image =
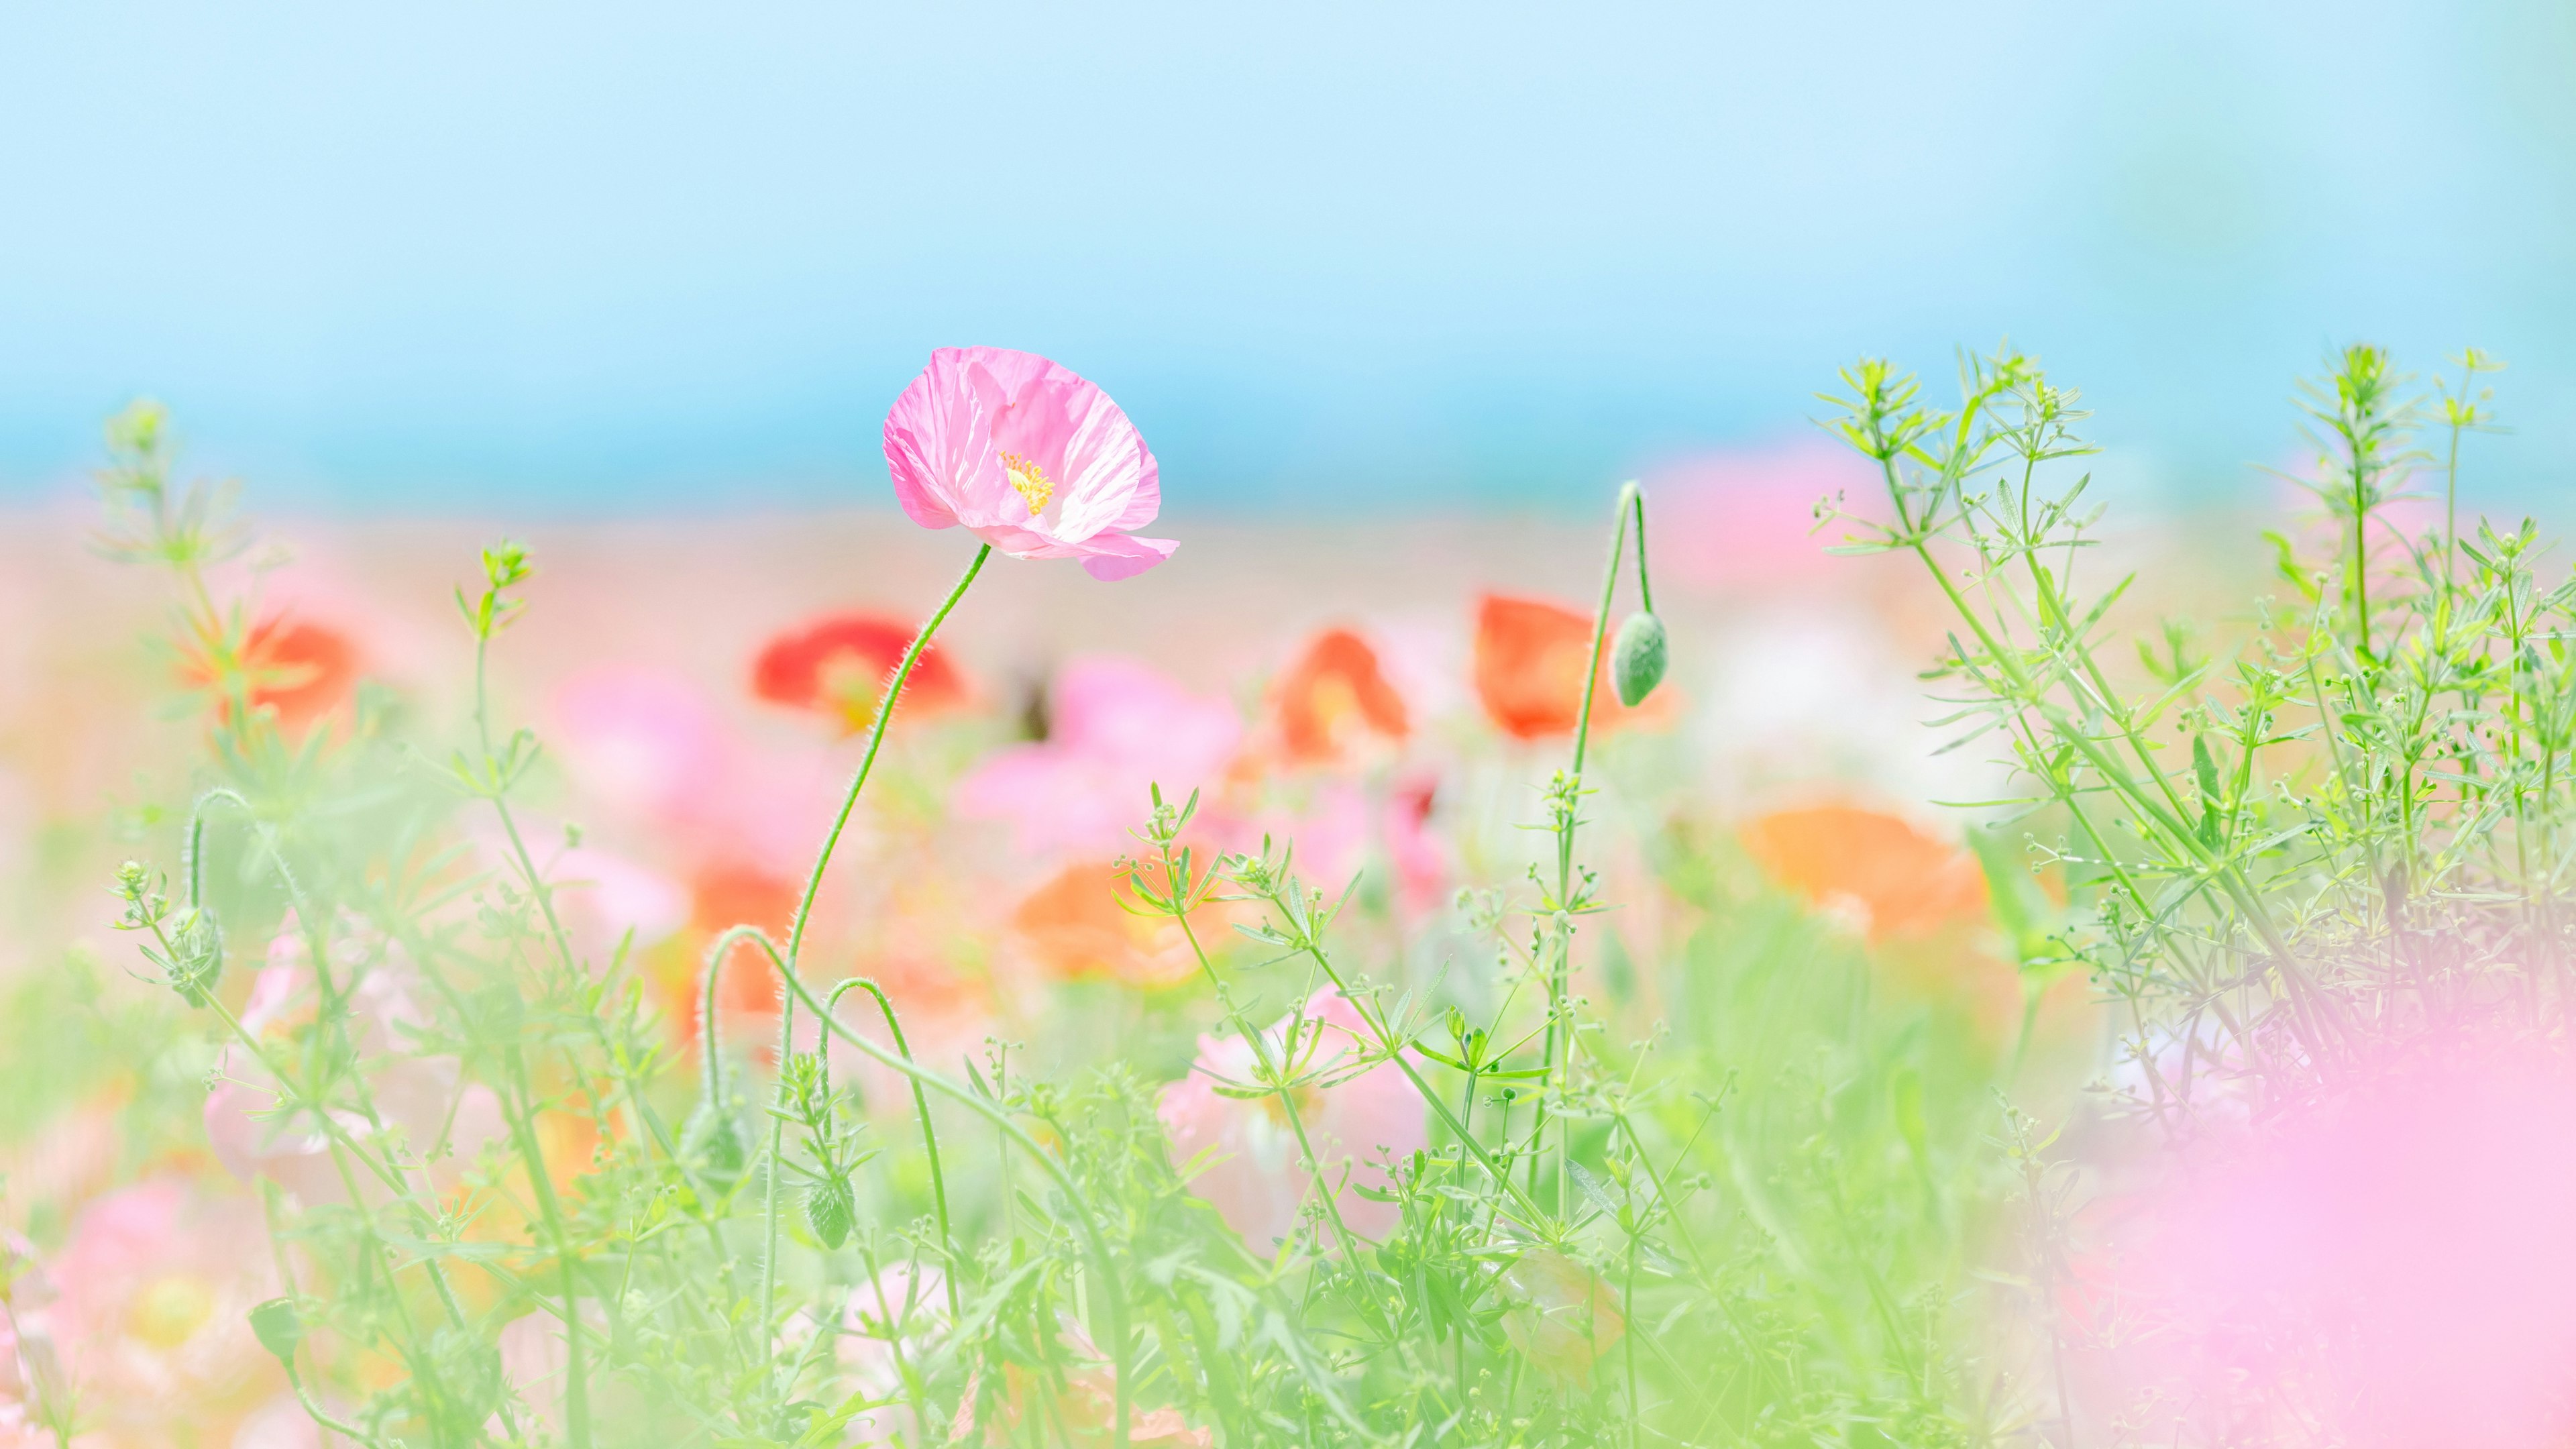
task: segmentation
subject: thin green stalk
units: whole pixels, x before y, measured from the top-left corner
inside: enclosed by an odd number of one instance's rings
[[[1545,1039],[1543,1087],[1556,1087],[1560,1027],[1567,1012],[1572,932],[1573,852],[1582,779],[1605,642],[1632,514],[1639,534],[1641,597],[1651,612],[1651,591],[1644,582],[1642,493],[1636,482],[1623,484],[1614,512],[1614,536],[1594,623],[1568,779],[1554,825],[1557,870],[1547,976],[1550,1015]],[[1548,1092],[1542,1089],[1537,1104],[1528,1174],[1530,1192],[1536,1192],[1544,1150]],[[1564,1216],[1569,1188],[1570,1129],[1559,1124],[1558,1216]]]
[[[816,1013],[824,1029],[879,1063],[956,1100],[987,1119],[1008,1141],[1039,1162],[1074,1209],[1074,1224],[1099,1271],[1102,1295],[1107,1301],[1114,1343],[1111,1349],[1114,1384],[1114,1442],[1118,1449],[1127,1449],[1131,1441],[1130,1412],[1132,1389],[1130,1323],[1124,1288],[1097,1214],[1063,1162],[1047,1151],[983,1095],[917,1065],[910,1058],[881,1048],[833,1018],[797,975],[789,970],[783,953],[756,929],[744,937],[760,946],[789,992]]]
[[[791,921],[783,960],[792,977],[801,959],[801,948],[824,875],[850,820],[882,746],[893,712],[908,678],[931,639],[962,598],[992,553],[992,544],[983,542],[949,593],[911,641],[879,700],[863,756],[816,860]]]
[[[952,1235],[947,1195],[934,1124],[922,1083],[917,1078],[908,1081],[922,1132],[942,1248],[950,1260],[944,1277],[952,1322],[961,1316],[956,1280],[963,1262]],[[823,1007],[827,1016],[835,1015],[841,995],[855,988],[867,991],[876,1000],[896,1050],[907,1060],[913,1059],[896,1013],[885,992],[869,977],[852,977],[836,985]]]

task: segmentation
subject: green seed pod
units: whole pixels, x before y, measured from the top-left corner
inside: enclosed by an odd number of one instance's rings
[[[749,1159],[749,1149],[739,1120],[715,1101],[702,1101],[683,1130],[683,1155],[694,1160],[710,1185],[719,1193],[727,1191],[741,1179]]]
[[[853,1189],[845,1177],[834,1174],[819,1180],[809,1189],[806,1200],[806,1211],[809,1224],[818,1240],[828,1249],[838,1249],[846,1242],[854,1226],[855,1206]]]
[[[1641,611],[1628,617],[1617,632],[1613,652],[1612,676],[1620,702],[1631,707],[1639,705],[1658,685],[1666,672],[1668,652],[1666,631],[1657,614]]]
[[[225,963],[224,938],[212,911],[199,908],[180,911],[173,919],[172,944],[176,951],[167,968],[169,983],[187,1005],[202,1008],[222,977]]]
[[[284,1364],[291,1365],[305,1331],[295,1304],[291,1298],[279,1297],[259,1303],[249,1311],[248,1318],[255,1336],[262,1346]]]

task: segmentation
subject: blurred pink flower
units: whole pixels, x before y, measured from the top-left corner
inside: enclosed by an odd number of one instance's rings
[[[624,856],[593,845],[565,845],[561,833],[542,821],[523,816],[518,825],[542,876],[552,890],[554,909],[568,937],[575,959],[594,974],[604,971],[630,932],[634,948],[646,947],[679,931],[690,920],[690,894],[683,885]],[[517,855],[504,834],[494,828],[480,838],[487,866],[516,891],[524,886]]]
[[[548,708],[551,751],[582,791],[584,809],[636,836],[668,843],[693,858],[744,859],[784,873],[801,870],[829,820],[837,778],[844,768],[822,741],[757,749],[729,724],[705,690],[683,676],[651,668],[604,666],[579,673],[556,690]]]
[[[504,1132],[500,1104],[488,1088],[464,1081],[457,1057],[413,1055],[411,1035],[429,1022],[414,997],[421,984],[403,948],[346,919],[332,941],[334,979],[347,997],[351,1035],[379,1123],[403,1134],[407,1156],[424,1160],[430,1184],[441,1190],[453,1187],[482,1148]],[[216,1061],[216,1083],[202,1110],[210,1145],[219,1162],[244,1182],[264,1175],[308,1204],[346,1201],[347,1189],[323,1125],[305,1114],[278,1115],[279,1087],[248,1049],[236,1042],[225,1046]],[[310,1018],[319,996],[305,937],[290,918],[268,947],[268,964],[258,973],[239,1019],[253,1037],[283,1037],[285,1027]],[[362,1113],[343,1106],[331,1118],[351,1139],[367,1140],[380,1129]],[[381,1181],[353,1163],[350,1173],[371,1199],[383,1192]]]
[[[905,1368],[919,1375],[938,1335],[948,1327],[945,1279],[938,1267],[898,1261],[883,1268],[870,1281],[853,1287],[845,1304],[835,1354],[849,1388],[874,1400],[894,1402],[861,1416],[850,1425],[852,1443],[862,1444],[927,1443],[907,1403]]]
[[[963,525],[993,547],[1019,558],[1078,558],[1092,576],[1108,581],[1133,576],[1170,556],[1177,544],[1128,533],[1153,521],[1159,509],[1158,465],[1135,428],[1101,389],[1045,358],[999,347],[941,348],[889,411],[883,445],[899,503],[914,522],[932,530]]]
[[[1291,807],[1265,812],[1239,834],[1249,840],[1257,830],[1293,846],[1293,869],[1306,884],[1336,897],[1366,871],[1373,871],[1390,889],[1395,902],[1407,915],[1419,915],[1438,906],[1450,875],[1446,848],[1429,826],[1437,791],[1436,775],[1412,771],[1382,788],[1345,780],[1326,780],[1292,793]]]
[[[2397,1449],[2468,1444],[2507,1449],[2567,1444],[2576,1432],[2576,1243],[2565,1230],[2576,1210],[2576,1069],[2549,1050],[2469,1032],[2416,1043],[2404,1059],[2356,1067],[2358,1083],[2329,1103],[2294,1105],[2227,1146],[2196,1151],[2169,1189],[2146,1198],[2111,1237],[2110,1269],[2088,1259],[2082,1295],[2112,1300],[2131,1325],[2105,1371],[2104,1414],[2120,1411],[2152,1385],[2229,1435],[2264,1437],[2267,1425],[2294,1437]]]
[[[1841,542],[1847,526],[1816,527],[1815,508],[1821,500],[1838,497],[1851,512],[1866,517],[1881,513],[1884,485],[1867,461],[1829,439],[1800,439],[1765,448],[1713,453],[1682,459],[1652,471],[1645,479],[1652,532],[1650,560],[1656,577],[1699,586],[1738,589],[1815,581],[1838,561],[1825,550]]]
[[[1041,855],[1063,852],[1114,853],[1133,845],[1130,832],[1144,824],[1150,810],[1148,787],[1159,783],[1166,799],[1178,804],[1194,789],[1219,785],[1243,738],[1242,718],[1230,702],[1191,695],[1176,682],[1136,660],[1100,657],[1072,661],[1057,675],[1050,693],[1051,734],[1045,741],[997,749],[958,784],[952,803],[962,815],[1010,820],[1022,850]]]
[[[213,1198],[178,1180],[158,1178],[100,1198],[82,1213],[50,1267],[61,1296],[48,1313],[84,1418],[106,1443],[141,1446],[224,1442],[226,1429],[239,1416],[283,1390],[283,1375],[250,1330],[248,1309],[278,1292],[264,1224],[257,1208],[240,1197]]]
[[[1258,1059],[1252,1043],[1240,1037],[1202,1036],[1190,1075],[1164,1088],[1157,1107],[1177,1166],[1200,1165],[1190,1190],[1216,1207],[1226,1224],[1259,1250],[1291,1234],[1313,1181],[1301,1162],[1295,1131],[1275,1093],[1237,1096],[1255,1083]],[[1400,1217],[1399,1206],[1362,1197],[1351,1185],[1390,1189],[1383,1162],[1424,1148],[1428,1137],[1421,1099],[1398,1067],[1381,1060],[1364,1066],[1363,1023],[1349,1002],[1329,989],[1317,992],[1304,1006],[1289,1072],[1312,1079],[1290,1092],[1326,1182],[1333,1185],[1342,1220],[1357,1234],[1376,1240],[1393,1230]],[[1290,1051],[1287,1018],[1264,1033],[1274,1064]]]

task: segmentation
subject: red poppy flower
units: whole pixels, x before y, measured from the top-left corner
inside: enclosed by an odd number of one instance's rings
[[[916,634],[915,626],[899,618],[867,613],[833,614],[777,635],[762,649],[753,666],[752,692],[763,700],[832,715],[851,733],[867,727],[873,722],[881,691]],[[907,683],[908,711],[919,712],[952,708],[966,698],[964,681],[935,645],[922,653]]]
[[[1321,764],[1344,758],[1358,735],[1365,731],[1395,742],[1404,739],[1410,730],[1405,701],[1385,678],[1374,650],[1354,631],[1336,627],[1319,632],[1274,686],[1274,712],[1281,745],[1290,761]]]
[[[253,626],[242,639],[241,662],[252,707],[272,709],[281,728],[294,733],[332,710],[350,696],[359,671],[356,646],[344,635],[321,625],[299,621],[280,614]],[[182,680],[193,687],[206,688],[219,684],[213,664],[199,656],[182,665]]]
[[[1474,683],[1487,715],[1507,734],[1525,741],[1572,734],[1580,720],[1587,662],[1593,643],[1593,616],[1549,600],[1488,594],[1480,598],[1474,652]],[[1608,677],[1609,658],[1605,648],[1593,706],[1592,727],[1598,733],[1639,713],[1621,706]],[[1663,695],[1643,707],[1654,711]]]
[[[1853,805],[1826,805],[1778,811],[1745,825],[1741,836],[1748,853],[1779,886],[1803,897],[1819,909],[1849,916],[1873,941],[1928,934],[1952,922],[1977,918],[1987,907],[1984,877],[1974,857],[1894,816]]]

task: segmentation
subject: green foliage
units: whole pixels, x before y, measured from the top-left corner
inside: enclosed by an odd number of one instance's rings
[[[1999,742],[2019,790],[1995,828],[1970,832],[1993,897],[1993,928],[1958,946],[2019,974],[2021,1019],[2004,1030],[1891,988],[1882,952],[1762,887],[1694,806],[1655,796],[1637,761],[1582,734],[1541,795],[1525,882],[1459,902],[1471,957],[1425,985],[1345,918],[1368,904],[1305,882],[1285,841],[1211,859],[1189,842],[1197,800],[1150,799],[1121,902],[1184,933],[1202,976],[1192,1010],[1249,1046],[1250,1072],[1213,1089],[1306,1135],[1312,1102],[1363,1071],[1400,1075],[1432,1123],[1429,1146],[1387,1166],[1393,1232],[1355,1233],[1310,1147],[1298,1169],[1319,1180],[1287,1242],[1248,1245],[1194,1192],[1157,1116],[1157,1086],[1118,1060],[1033,1079],[1001,1044],[961,1078],[914,1061],[895,997],[855,978],[818,1000],[794,933],[724,932],[706,957],[703,1072],[676,1063],[627,949],[586,960],[513,806],[541,778],[539,741],[498,721],[485,672],[535,566],[524,548],[497,544],[455,602],[476,648],[472,716],[450,739],[390,713],[294,743],[261,706],[240,605],[216,602],[201,568],[235,538],[208,490],[171,500],[165,422],[147,407],[119,419],[106,489],[119,553],[164,567],[220,708],[176,883],[138,862],[112,888],[168,992],[326,1153],[341,1199],[273,1204],[294,1291],[253,1321],[333,1431],[371,1444],[834,1444],[867,1424],[878,1441],[1093,1445],[1192,1435],[1232,1445],[1975,1444],[2043,1431],[2064,1408],[2048,1366],[2070,1188],[2055,1132],[2011,1096],[2050,983],[2080,969],[2118,1012],[2126,1109],[2179,1135],[2202,1115],[2319,1091],[2364,1038],[2416,1030],[2438,1008],[2531,1020],[2567,973],[2560,895],[2576,716],[2569,585],[2541,583],[2534,528],[2410,537],[2387,526],[2388,506],[2437,473],[2456,506],[2460,437],[2493,425],[2475,353],[2431,407],[2380,352],[2358,348],[2306,392],[2332,537],[2275,542],[2294,600],[2213,652],[2194,628],[2167,625],[2130,667],[2109,646],[2126,581],[2078,582],[2094,525],[2074,398],[2016,353],[1967,359],[1954,412],[1881,362],[1848,371],[1834,429],[1881,469],[1889,513],[1850,519],[1849,550],[1911,556],[1955,608],[1958,628],[1934,674],[1961,742]],[[1645,499],[1621,491],[1592,649],[1628,705],[1659,686],[1671,650],[1645,574]],[[1631,960],[1584,847],[1603,791],[1664,812],[1622,818],[1683,920],[1654,959]],[[770,971],[788,996],[772,1071],[717,1040],[716,972]],[[426,1065],[490,1103],[502,1130],[466,1161],[452,1123],[405,1121],[386,1104],[393,1073]],[[283,931],[311,969],[286,1026],[245,1027],[228,958]],[[792,1033],[803,1018],[906,1083],[910,1110],[860,1102]],[[1322,991],[1351,1009],[1357,1054],[1326,1053],[1300,1006]],[[558,1344],[561,1386],[532,1401],[515,1358]],[[1633,543],[1642,608],[1604,638]],[[980,552],[907,657],[906,668],[983,567]],[[396,1033],[370,1015],[389,988],[417,1010]],[[869,992],[885,1032],[840,1017],[849,990]],[[468,829],[506,842],[495,859],[462,848]]]

